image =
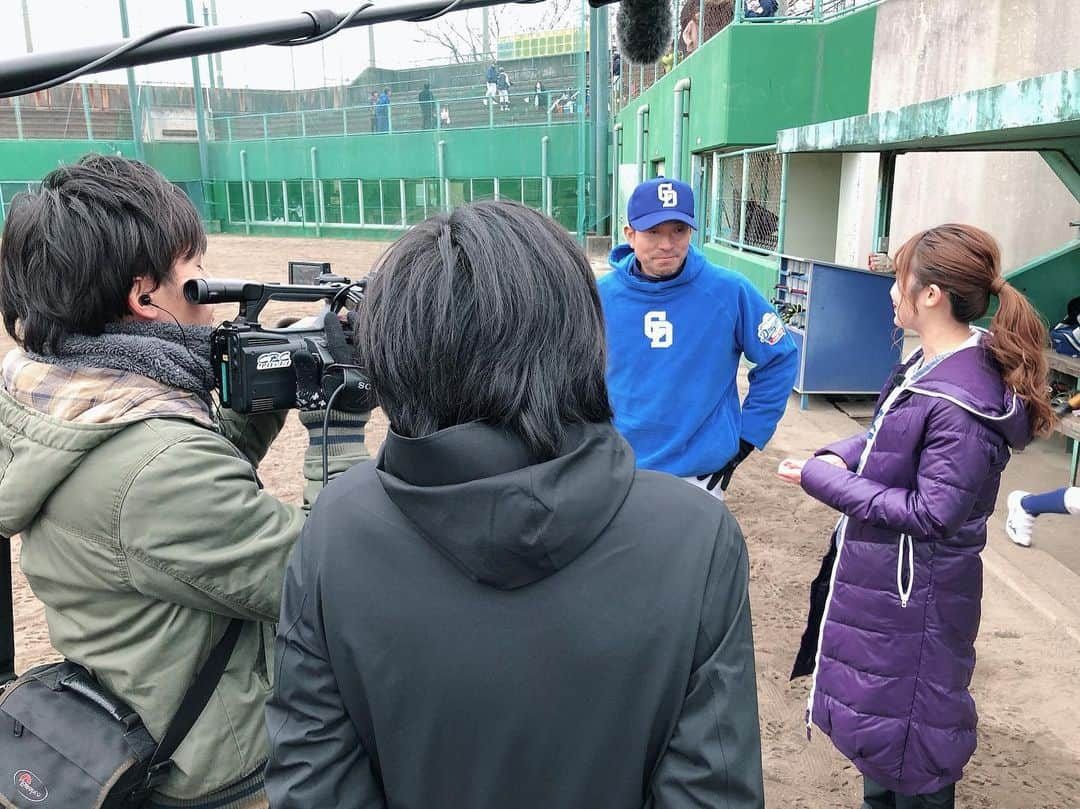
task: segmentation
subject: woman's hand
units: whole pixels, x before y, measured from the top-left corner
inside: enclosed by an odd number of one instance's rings
[[[788,458],[782,461],[777,471],[778,477],[786,482],[797,485],[801,485],[801,474],[806,461],[802,461]],[[817,459],[835,466],[846,470],[847,466],[843,459],[834,454],[829,453],[817,457]]]
[[[778,477],[786,482],[797,485],[801,485],[801,477],[802,471],[805,461],[801,461],[789,458],[782,461],[779,466],[777,472]]]

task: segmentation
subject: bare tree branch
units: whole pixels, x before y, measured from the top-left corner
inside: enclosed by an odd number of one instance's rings
[[[433,44],[443,48],[456,63],[479,60],[484,52],[481,17],[473,11],[467,11],[457,17],[460,23],[456,25],[446,18],[418,27],[419,37],[413,39],[418,44]],[[506,6],[489,9],[489,33],[492,49],[497,52],[498,42],[504,31],[510,32],[533,33],[577,26],[575,8],[576,0],[549,0],[544,6],[543,15],[535,23],[522,23],[516,9]]]

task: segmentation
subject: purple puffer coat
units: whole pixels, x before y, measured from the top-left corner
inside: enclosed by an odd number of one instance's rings
[[[957,351],[898,396],[884,417],[857,474],[868,440],[865,434],[841,441],[816,453],[840,455],[848,471],[812,458],[801,473],[805,492],[842,513],[835,538],[836,551],[809,706],[810,717],[861,772],[887,788],[903,794],[929,794],[957,781],[976,746],[976,708],[968,690],[975,662],[974,644],[979,626],[983,576],[979,554],[986,542],[986,521],[994,508],[1001,474],[1013,449],[1021,449],[1032,437],[1024,403],[1007,389],[989,352],[981,345]]]

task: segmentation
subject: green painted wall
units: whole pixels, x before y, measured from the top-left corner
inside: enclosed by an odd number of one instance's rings
[[[539,176],[541,168],[541,138],[549,135],[549,171],[552,176],[577,174],[577,127],[560,125],[511,127],[488,129],[446,130],[438,135],[431,132],[409,132],[386,135],[243,141],[212,143],[210,148],[211,170],[215,179],[240,180],[240,150],[246,151],[248,178],[253,180],[311,178],[310,149],[315,146],[317,172],[321,178],[347,178],[384,179],[438,177],[437,143],[444,140],[447,177]]]
[[[866,113],[868,104],[876,9],[872,7],[827,23],[780,25],[749,24],[728,26],[621,112],[618,119],[623,125],[622,163],[633,163],[637,133],[637,108],[642,104],[649,104],[646,160],[666,159],[670,167],[672,145],[673,87],[680,78],[691,77],[683,149],[683,177],[689,172],[690,153],[724,147],[773,144],[779,129]]]
[[[1075,240],[1054,251],[1034,260],[1007,274],[1008,281],[1025,295],[1051,328],[1065,316],[1066,302],[1077,295],[1077,280],[1080,276],[1080,240]]]
[[[72,163],[88,152],[114,153],[119,152],[129,157],[134,157],[134,144],[130,141],[43,140],[0,140],[0,181],[37,181],[61,164]]]
[[[761,255],[724,246],[708,244],[701,247],[702,251],[711,262],[746,276],[768,301],[776,295],[775,288],[779,266],[778,257]]]

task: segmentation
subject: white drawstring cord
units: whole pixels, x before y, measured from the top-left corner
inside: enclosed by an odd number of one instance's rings
[[[896,581],[898,594],[902,609],[907,607],[914,584],[914,561],[913,556],[914,542],[910,535],[901,534],[898,552]],[[903,579],[904,553],[905,539],[907,543],[907,553],[908,581],[905,589]]]

